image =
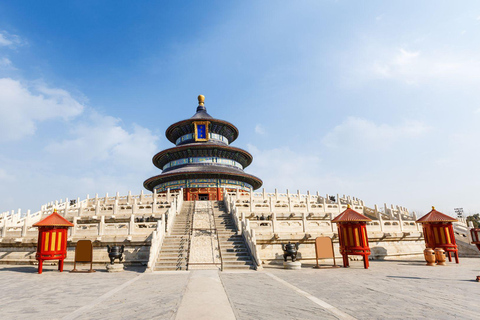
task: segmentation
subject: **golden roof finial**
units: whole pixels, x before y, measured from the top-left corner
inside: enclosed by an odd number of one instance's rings
[[[436,207],[432,206],[432,210],[435,210],[435,208]]]
[[[350,209],[351,208],[350,204],[347,204],[347,209]]]
[[[53,213],[57,212],[57,210],[55,207],[53,212],[55,212]]]
[[[199,95],[198,98],[199,106],[204,106],[205,96],[201,95]]]

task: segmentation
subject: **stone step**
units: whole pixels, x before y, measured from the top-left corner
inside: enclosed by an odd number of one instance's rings
[[[224,265],[224,270],[254,270],[256,269],[254,264],[250,265]]]
[[[254,265],[253,261],[249,260],[247,261],[232,261],[224,262],[224,266],[241,266],[250,265]]]
[[[168,256],[164,256],[166,257],[159,257],[157,258],[157,262],[161,262],[178,263],[186,263],[188,258],[186,257],[188,256],[178,257],[174,256],[170,257]]]
[[[228,256],[239,256],[250,255],[248,251],[246,248],[242,251],[226,251],[226,249],[222,248],[221,251],[223,257],[223,255]]]
[[[154,271],[186,271],[187,269],[187,267],[185,266],[179,266],[181,267],[173,266],[155,266],[154,269]]]
[[[220,245],[244,245],[244,242],[241,240],[221,240],[220,238]]]
[[[187,258],[186,256],[181,257],[171,256],[166,256],[162,257],[159,257],[157,260],[157,262],[184,262],[188,259]]]
[[[250,256],[225,256],[222,254],[223,263],[237,262],[244,261],[252,261],[252,257],[251,259]]]
[[[185,259],[184,261],[177,262],[175,261],[157,261],[157,263],[155,263],[155,266],[160,267],[170,267],[186,265]]]
[[[242,252],[248,253],[248,250],[245,245],[244,247],[238,248],[227,248],[221,247],[222,255],[225,253],[244,253]]]

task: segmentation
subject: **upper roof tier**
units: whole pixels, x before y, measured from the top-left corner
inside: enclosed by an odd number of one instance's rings
[[[198,103],[197,111],[191,118],[177,122],[168,127],[165,134],[169,141],[175,144],[178,138],[188,134],[193,134],[195,129],[193,123],[196,121],[210,121],[209,132],[212,133],[218,134],[227,138],[229,142],[229,144],[236,140],[239,134],[238,129],[232,124],[226,121],[213,118],[213,117],[208,114],[204,105],[204,96],[200,95],[198,98],[199,105]]]

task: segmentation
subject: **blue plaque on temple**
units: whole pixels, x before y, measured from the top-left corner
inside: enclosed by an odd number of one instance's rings
[[[204,124],[201,124],[197,125],[197,139],[206,139],[206,126]]]

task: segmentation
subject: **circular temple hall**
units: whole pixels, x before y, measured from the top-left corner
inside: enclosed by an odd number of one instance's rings
[[[184,200],[223,200],[223,188],[227,191],[242,190],[246,191],[255,190],[261,187],[262,181],[255,176],[245,173],[244,169],[252,163],[254,157],[245,150],[230,146],[238,138],[239,132],[234,125],[226,121],[213,118],[208,114],[204,105],[204,96],[200,95],[198,99],[199,104],[196,112],[191,118],[172,124],[166,131],[166,136],[169,141],[175,144],[175,147],[164,150],[156,154],[152,160],[154,165],[162,170],[161,174],[148,179],[143,183],[146,189],[160,193],[172,190],[184,189]]]

